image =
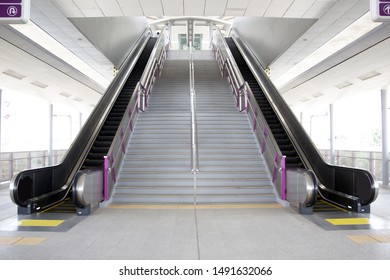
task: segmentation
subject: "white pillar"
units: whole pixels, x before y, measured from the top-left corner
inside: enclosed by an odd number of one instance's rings
[[[388,132],[387,125],[388,121],[387,112],[388,108],[387,103],[387,90],[381,90],[381,102],[382,124],[382,181],[383,185],[389,185],[389,171],[388,152]]]
[[[53,163],[53,104],[49,104],[49,129],[49,135],[48,154],[48,166],[51,166]]]
[[[335,163],[335,157],[334,140],[334,123],[333,104],[330,104],[329,106],[330,132],[330,163],[333,164]]]

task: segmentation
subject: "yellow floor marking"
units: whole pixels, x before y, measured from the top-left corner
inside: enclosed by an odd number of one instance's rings
[[[0,237],[0,245],[11,245],[22,239],[22,237]]]
[[[390,235],[369,235],[373,238],[377,240],[382,243],[390,243]]]
[[[369,218],[337,218],[333,219],[325,219],[325,220],[334,225],[366,225],[370,223],[370,222]]]
[[[47,238],[30,237],[25,237],[13,244],[14,245],[29,245],[34,246],[39,244],[43,242]]]
[[[348,238],[356,243],[360,244],[377,243],[381,243],[378,240],[368,235],[351,235],[346,237]]]
[[[37,226],[40,227],[54,227],[58,226],[64,222],[64,220],[37,220],[33,219],[31,220],[24,219],[20,220],[18,225],[20,226],[31,227]]]
[[[268,203],[264,204],[209,204],[211,205],[203,204],[199,205],[185,204],[171,204],[173,205],[165,204],[164,205],[156,204],[112,204],[108,206],[108,208],[117,209],[153,209],[157,210],[174,209],[255,209],[259,208],[268,209],[283,208],[283,206],[277,203]]]
[[[0,237],[0,245],[33,245],[31,246],[37,245],[43,242],[47,238],[29,237]]]

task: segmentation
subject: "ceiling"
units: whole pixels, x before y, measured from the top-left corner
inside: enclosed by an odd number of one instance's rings
[[[168,17],[182,16],[212,17],[226,21],[239,17],[262,17],[308,19],[316,19],[315,23],[295,42],[282,53],[270,64],[272,80],[276,81],[354,22],[369,12],[369,0],[363,0],[71,0],[31,0],[31,22],[64,47],[75,62],[72,66],[54,53],[49,53],[34,42],[28,42],[29,31],[23,31],[21,27],[2,27],[0,34],[0,86],[13,87],[27,91],[53,102],[59,102],[82,108],[92,108],[103,93],[105,88],[113,78],[113,63],[72,24],[72,20],[78,18],[145,16],[150,22],[163,20]],[[326,59],[315,66],[318,71],[306,71],[288,79],[279,85],[284,96],[292,106],[300,107],[309,106],[317,102],[332,102],[337,95],[349,94],[353,86],[337,86],[349,81],[358,88],[382,88],[390,84],[386,77],[390,77],[390,70],[386,61],[382,56],[390,49],[387,42],[378,43],[374,40],[375,49],[363,44],[352,52],[345,52],[342,61]],[[380,75],[364,80],[358,78],[369,74],[374,71],[381,71]],[[4,73],[10,70],[21,74],[24,78],[18,79]],[[81,61],[89,69],[87,73],[73,65],[81,65],[76,61]],[[287,34],[289,29],[279,31]],[[256,25],[252,32],[256,35]],[[33,69],[25,65],[34,65]],[[348,75],[336,75],[344,72]],[[357,62],[360,68],[354,67]],[[41,88],[37,85],[47,85]]]

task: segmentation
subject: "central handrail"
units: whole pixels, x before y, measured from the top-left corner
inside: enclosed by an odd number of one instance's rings
[[[197,133],[197,125],[196,106],[196,102],[195,81],[194,66],[192,54],[192,48],[190,45],[189,58],[189,68],[190,92],[191,122],[191,167],[192,165],[191,173],[199,173],[199,156],[198,152]]]

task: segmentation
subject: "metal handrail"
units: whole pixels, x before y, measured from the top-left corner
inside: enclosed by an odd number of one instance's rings
[[[156,78],[161,71],[162,66],[166,57],[166,52],[168,51],[169,43],[161,39],[166,38],[165,34],[169,29],[165,28],[156,43],[143,74],[134,91],[115,136],[110,148],[107,154],[104,158],[104,200],[106,201],[111,198],[117,179],[117,170],[119,170],[126,152],[126,146],[133,131],[133,128],[138,116],[140,110],[144,111],[147,105],[147,101],[154,84]],[[144,109],[140,107],[145,106]]]
[[[190,93],[191,121],[190,126],[191,124],[191,164],[192,168],[191,173],[199,173],[199,156],[198,152],[197,133],[197,125],[196,106],[196,102],[195,81],[194,66],[192,54],[192,48],[190,45],[189,64],[189,69]]]

